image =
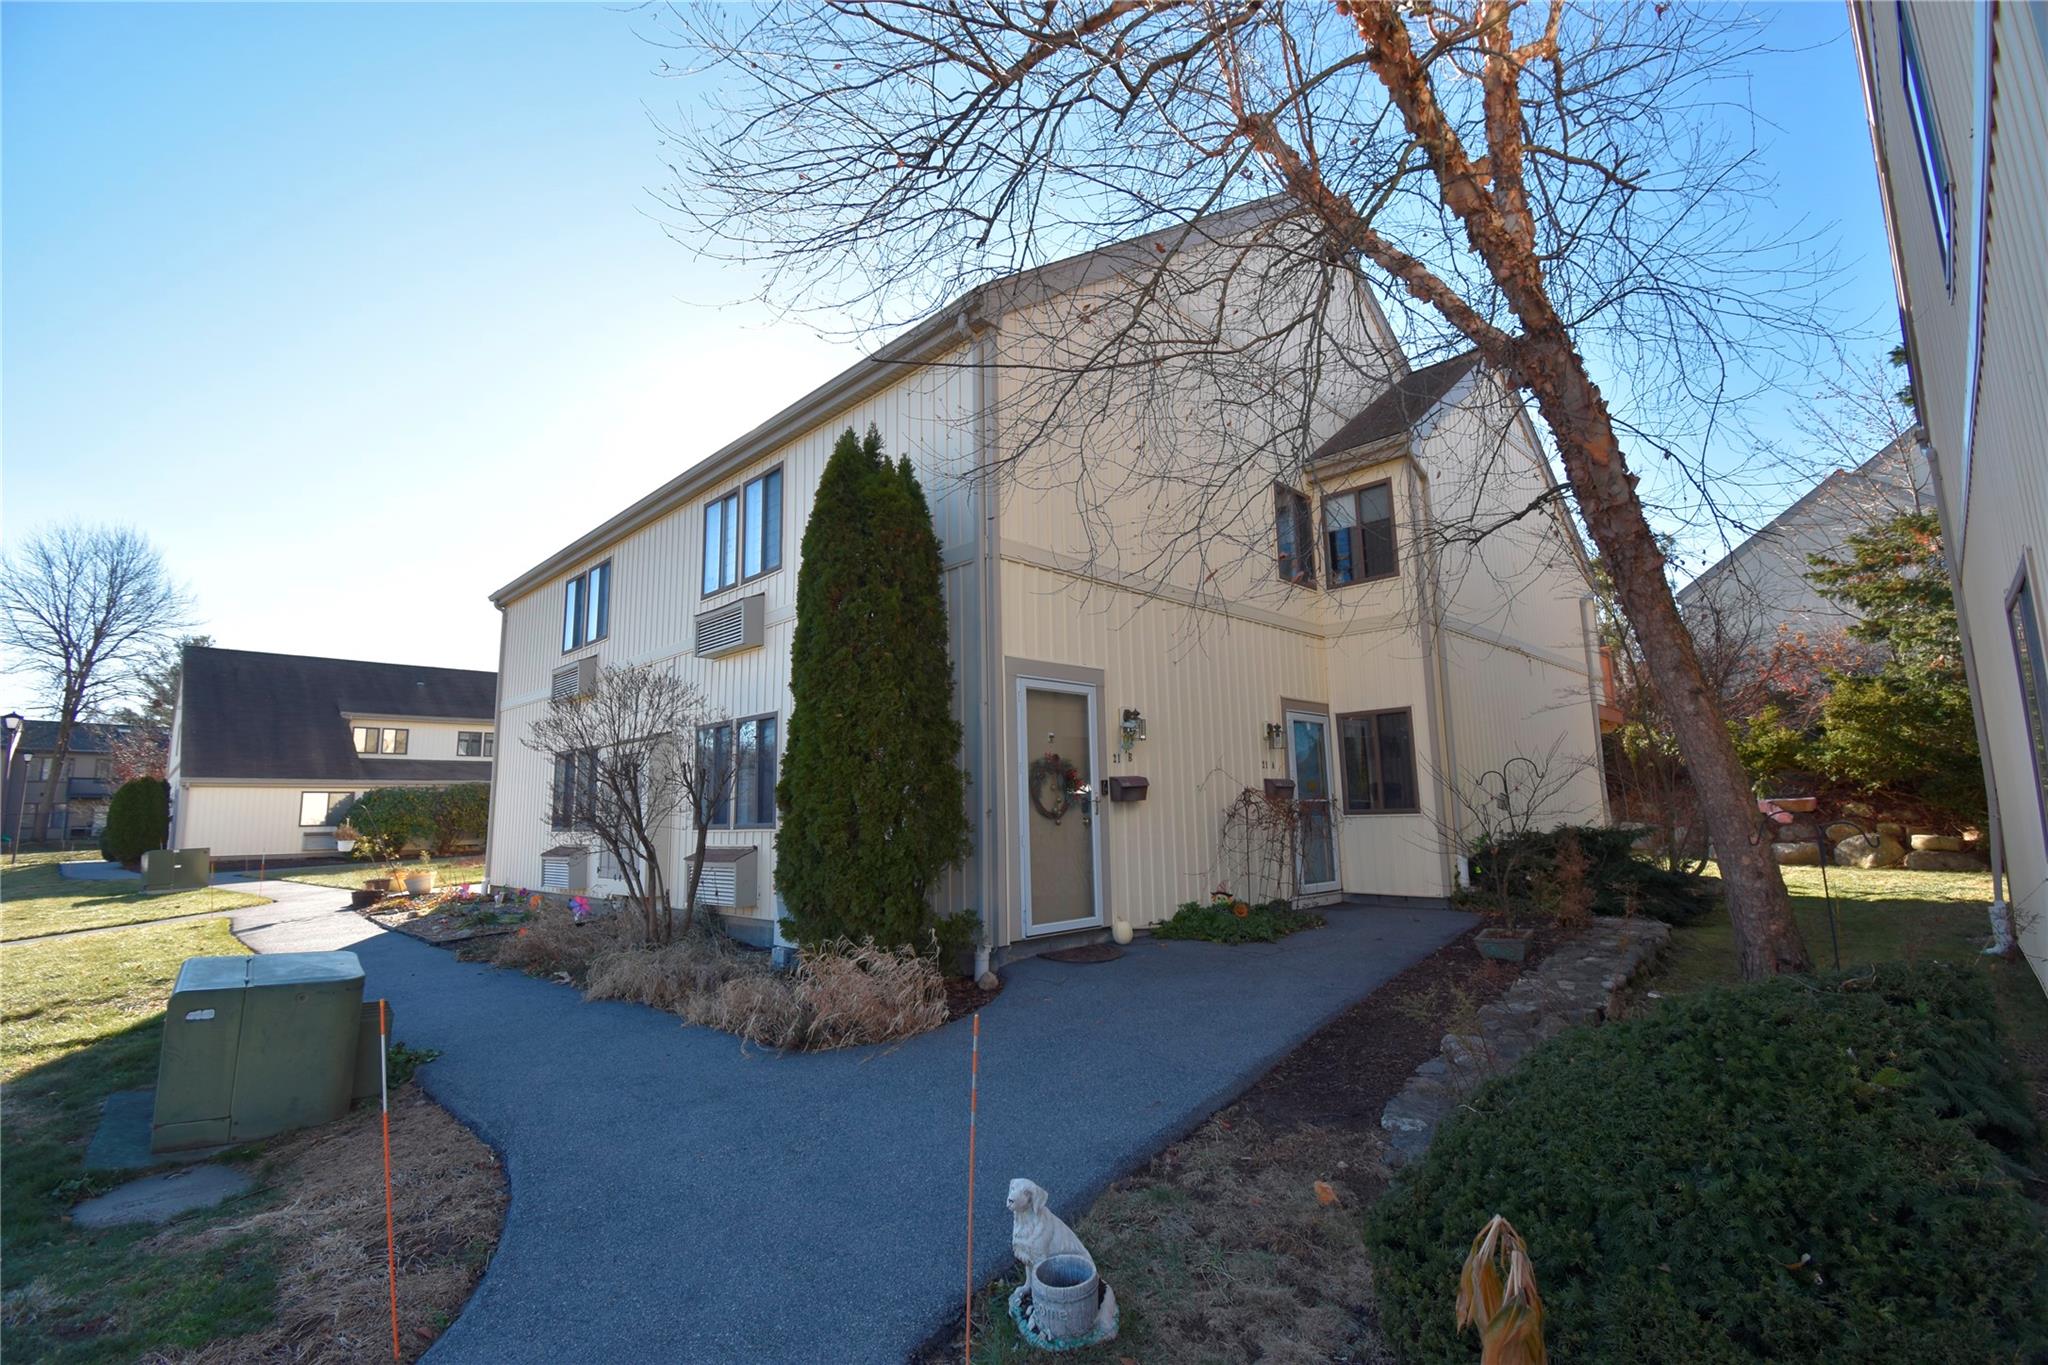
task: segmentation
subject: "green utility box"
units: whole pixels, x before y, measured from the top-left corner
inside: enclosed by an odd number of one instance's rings
[[[206,888],[210,883],[211,871],[210,848],[195,848],[175,850],[152,850],[144,853],[142,860],[143,888],[145,892]]]
[[[353,952],[317,952],[257,956],[192,958],[182,965],[166,1014],[152,1127],[151,1149],[158,1152],[252,1140],[341,1118],[348,1110],[356,1083],[364,978],[359,959]]]

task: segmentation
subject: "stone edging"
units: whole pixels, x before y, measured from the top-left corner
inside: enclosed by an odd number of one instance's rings
[[[1670,925],[1648,918],[1596,917],[1583,931],[1551,952],[1536,968],[1522,975],[1499,1000],[1480,1008],[1465,1031],[1445,1034],[1439,1056],[1424,1062],[1382,1113],[1381,1125],[1387,1136],[1386,1166],[1398,1168],[1422,1155],[1443,1118],[1484,1081],[1505,1072],[1540,1043],[1573,1026],[1599,1023],[1617,1012],[1629,984],[1661,954],[1671,935]]]

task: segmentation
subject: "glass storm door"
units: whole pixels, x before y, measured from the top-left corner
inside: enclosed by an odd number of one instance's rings
[[[1297,847],[1297,889],[1304,893],[1331,891],[1339,887],[1332,818],[1327,718],[1319,714],[1287,712],[1291,774],[1298,806]]]
[[[1039,679],[1018,679],[1015,702],[1020,729],[1019,749],[1023,933],[1030,936],[1100,925],[1100,835],[1094,800],[1096,736],[1096,693],[1092,685]]]

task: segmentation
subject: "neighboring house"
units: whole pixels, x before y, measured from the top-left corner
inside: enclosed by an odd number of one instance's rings
[[[2048,986],[2048,540],[2048,4],[1872,3],[1856,0],[1852,13],[1918,413],[1927,434],[1936,497],[1954,584],[1991,805],[1993,869],[2033,969]]]
[[[219,858],[334,856],[337,824],[355,798],[371,788],[490,781],[495,751],[495,673],[189,646],[185,654],[166,767],[172,803],[172,847],[203,847]]]
[[[63,779],[55,781],[51,772],[60,722],[48,720],[26,720],[6,775],[3,828],[7,839],[31,843],[93,838],[104,828],[108,803],[114,789],[112,748],[122,731],[117,725],[81,722],[73,726]]]
[[[1837,635],[1857,619],[1851,609],[1822,595],[1808,579],[1812,555],[1843,555],[1849,536],[1878,527],[1900,515],[1933,508],[1931,480],[1917,430],[1902,436],[1854,470],[1833,470],[1809,491],[1677,592],[1680,609],[1695,623],[1710,615],[1720,637],[1766,646],[1783,634],[1824,637]]]
[[[1271,471],[1229,475],[1204,552],[1173,558],[1146,511],[1170,490],[1132,480],[1129,453],[1147,438],[1197,456],[1222,423],[1254,410],[1255,390],[1202,392],[1136,436],[1078,394],[1071,408],[1026,411],[1022,377],[1053,315],[1090,317],[1093,298],[1129,285],[1128,262],[1153,262],[1163,237],[1112,247],[980,288],[506,584],[492,598],[503,614],[498,728],[506,738],[492,797],[488,877],[500,883],[616,891],[603,859],[573,856],[574,766],[518,742],[552,698],[588,688],[599,666],[658,660],[696,681],[734,721],[720,737],[741,753],[740,797],[715,822],[704,885],[734,934],[765,944],[776,933],[774,781],[786,722],[799,545],[825,461],[841,431],[876,425],[889,454],[908,456],[928,493],[941,548],[974,848],[935,894],[939,909],[978,908],[991,947],[1035,944],[1122,921],[1148,927],[1221,883],[1257,895],[1220,844],[1226,810],[1246,791],[1292,791],[1302,820],[1295,879],[1305,898],[1358,894],[1439,902],[1454,890],[1458,802],[1518,752],[1546,763],[1554,780],[1551,819],[1603,819],[1596,713],[1597,646],[1588,571],[1522,407],[1468,354],[1412,373],[1362,280],[1353,307],[1378,372],[1318,372],[1317,416]],[[1507,525],[1473,546],[1437,534],[1477,516]],[[1081,457],[1110,494],[1080,500]],[[1106,536],[1088,516],[1118,521]]]

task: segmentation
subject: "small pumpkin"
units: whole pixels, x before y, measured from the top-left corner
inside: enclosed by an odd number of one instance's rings
[[[1250,912],[1249,904],[1240,900],[1232,903],[1231,908],[1233,915],[1239,918],[1247,918]]]

